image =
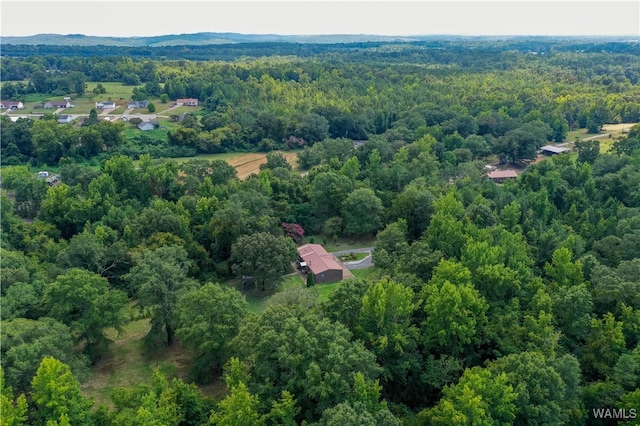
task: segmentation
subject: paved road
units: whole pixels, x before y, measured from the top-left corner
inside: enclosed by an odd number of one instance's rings
[[[337,257],[341,255],[352,253],[369,253],[366,257],[358,261],[344,262],[344,265],[349,269],[365,269],[373,265],[371,253],[372,253],[374,247],[367,247],[363,248],[354,248],[354,249],[330,252]]]

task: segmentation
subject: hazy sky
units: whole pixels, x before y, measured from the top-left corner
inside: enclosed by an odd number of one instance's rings
[[[411,35],[446,34],[471,35],[619,35],[640,36],[640,0],[608,1],[552,1],[548,0],[472,1],[451,0],[447,1],[248,1],[183,1],[139,0],[125,2],[88,0],[63,2],[59,1],[1,0],[1,36],[21,36],[41,33],[78,34],[106,36],[138,36],[206,32],[235,32],[249,34],[354,34]]]

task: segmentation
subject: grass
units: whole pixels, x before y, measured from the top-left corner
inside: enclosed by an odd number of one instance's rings
[[[207,154],[199,154],[195,156],[187,157],[183,157],[171,158],[178,163],[183,163],[194,159],[211,161],[216,160],[221,160],[225,161],[250,154],[254,154],[256,153],[240,152],[227,152],[229,153]]]
[[[323,234],[306,236],[305,236],[303,240],[305,244],[311,243],[312,241],[317,244],[322,244],[328,252],[338,251],[361,248],[371,247],[375,245],[375,236],[357,237],[340,237],[336,239]]]
[[[174,115],[179,115],[183,113],[195,113],[200,112],[202,108],[198,106],[198,107],[181,106],[176,108],[170,109],[172,104],[171,103],[165,104],[159,104],[154,102],[158,114],[167,115],[167,116]]]
[[[380,271],[374,266],[364,269],[355,269],[351,270],[355,278],[364,279],[377,279]]]
[[[347,262],[358,261],[363,259],[369,255],[369,253],[365,252],[363,253],[352,253],[339,256],[338,255],[339,260],[343,262]]]
[[[178,339],[173,346],[150,355],[146,353],[143,343],[143,339],[150,329],[150,319],[136,319],[125,325],[123,332],[119,333],[112,329],[107,330],[108,337],[113,341],[106,355],[92,367],[90,380],[82,384],[82,391],[85,396],[93,399],[95,410],[101,405],[111,409],[113,405],[110,396],[113,390],[119,387],[131,387],[141,384],[150,385],[153,373],[156,369],[163,373],[168,379],[179,378],[188,383],[188,370],[191,363],[191,357],[186,349],[182,347]],[[217,400],[224,396],[227,392],[226,384],[219,376],[210,385],[198,386],[203,395]],[[125,308],[125,315],[132,309],[131,305]]]
[[[272,290],[260,291],[254,288],[247,290],[242,289],[241,279],[237,277],[227,281],[222,284],[236,289],[244,295],[249,305],[248,309],[252,314],[259,315],[268,307],[268,299],[277,292],[292,288],[301,287],[306,287],[306,283],[297,273],[283,276],[276,285],[277,290]],[[322,302],[328,299],[329,295],[345,280],[327,283],[318,283],[313,287],[318,293],[318,302]],[[355,269],[351,271],[355,278],[364,279],[376,279],[379,271],[373,266],[365,269]]]
[[[137,126],[133,126],[129,124],[126,124],[124,132],[124,137],[127,139],[132,139],[137,136],[145,135],[147,137],[151,139],[164,141],[166,139],[168,131],[167,129],[156,129],[145,131],[138,129]]]
[[[129,387],[139,384],[150,384],[154,369],[158,369],[169,378],[178,377],[185,379],[190,361],[190,357],[178,342],[172,347],[151,356],[146,355],[143,343],[143,338],[150,329],[150,319],[141,319],[130,322],[124,327],[124,331],[119,334],[114,330],[108,330],[107,335],[113,341],[107,353],[92,369],[92,376],[90,380],[82,385],[83,393],[94,400],[95,406],[104,405],[108,407],[112,407],[110,396],[111,392],[118,387]]]
[[[95,103],[104,100],[117,100],[121,99],[126,100],[130,100],[133,93],[133,88],[137,86],[126,86],[119,82],[87,82],[86,93],[89,95],[95,96]],[[94,95],[92,92],[97,86],[98,83],[102,84],[106,91],[104,94]]]

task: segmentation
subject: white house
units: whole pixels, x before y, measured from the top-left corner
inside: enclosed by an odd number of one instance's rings
[[[143,100],[139,101],[132,101],[128,103],[128,108],[132,109],[135,108],[147,108],[149,104],[149,101],[147,100]]]
[[[65,124],[73,122],[74,118],[70,115],[61,115],[59,116],[58,117],[58,123]]]
[[[48,109],[72,108],[75,105],[71,104],[70,100],[65,100],[63,101],[48,101],[44,103],[43,108]]]
[[[177,99],[176,102],[176,106],[198,106],[198,99],[194,98],[186,98],[184,99]]]
[[[95,102],[95,107],[98,109],[115,109],[116,107],[116,103],[112,101],[104,101],[96,103]]]

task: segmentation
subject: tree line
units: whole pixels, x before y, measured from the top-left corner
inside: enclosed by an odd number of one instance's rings
[[[23,165],[4,169],[3,192],[2,226],[3,364],[7,399],[34,425],[47,420],[62,422],[76,410],[99,424],[117,424],[125,413],[155,417],[153,409],[172,414],[168,424],[225,424],[244,415],[254,424],[280,424],[272,416],[288,416],[286,421],[331,424],[336,421],[399,424],[400,419],[439,424],[480,422],[510,424],[591,422],[590,408],[610,405],[631,408],[637,403],[640,294],[638,287],[639,132],[637,126],[606,155],[581,149],[578,159],[559,155],[531,167],[515,181],[499,186],[482,176],[483,162],[448,163],[438,161],[435,140],[429,136],[409,144],[368,143],[357,149],[335,141],[317,142],[327,155],[305,176],[297,175],[274,153],[260,172],[241,182],[227,163],[195,160],[181,165],[144,156],[137,167],[128,156],[113,156],[97,171],[65,159],[62,184],[42,188]],[[68,405],[75,385],[58,390],[39,390],[39,375],[56,374],[72,382],[88,378],[88,365],[99,360],[110,345],[104,329],[123,327],[123,308],[132,300],[152,321],[144,342],[151,352],[180,340],[192,353],[191,380],[206,383],[225,370],[229,394],[219,402],[208,401],[187,385],[158,378],[156,388],[123,389],[112,396],[116,409],[88,411],[89,404],[78,393],[78,405],[50,413],[37,408],[60,391]],[[321,304],[311,288],[277,294],[261,316],[249,315],[244,297],[236,290],[216,283],[247,270],[257,273],[259,286],[271,287],[295,255],[290,223],[296,223],[306,234],[363,235],[378,233],[374,257],[377,272],[372,279],[345,281]],[[196,423],[179,420],[191,402],[177,397],[187,391],[203,408]],[[21,221],[28,211],[35,221]]]
[[[245,141],[266,139],[300,148],[296,171],[280,153],[270,152],[259,172],[241,181],[227,162],[196,159],[180,163],[141,153],[136,161],[119,149],[127,144],[117,123],[94,123],[76,128],[43,121],[2,119],[2,155],[12,152],[17,164],[3,168],[0,217],[2,273],[1,390],[3,421],[13,425],[228,424],[262,425],[491,424],[597,424],[592,408],[638,409],[640,380],[640,127],[634,126],[605,152],[596,140],[576,143],[577,154],[559,155],[529,166],[516,180],[497,185],[484,176],[485,158],[498,155],[505,163],[530,158],[539,145],[554,140],[554,132],[606,117],[597,105],[616,111],[638,83],[615,75],[615,67],[581,71],[551,64],[536,70],[537,57],[526,57],[532,66],[499,72],[427,71],[414,65],[369,67],[359,64],[301,63],[297,81],[250,74],[267,63],[289,69],[288,59],[268,58],[254,62],[210,65],[149,63],[149,70],[202,75],[203,81],[222,88],[219,105],[209,98],[205,112],[168,134],[167,146],[192,146],[235,129],[247,138],[224,147],[229,150],[253,147]],[[304,236],[376,236],[371,278],[344,281],[321,303],[316,286],[275,292],[263,314],[250,314],[245,297],[225,281],[240,275],[254,275],[257,289],[273,290],[289,267]],[[94,406],[79,387],[112,346],[107,332],[140,317],[150,319],[150,330],[141,340],[150,355],[181,342],[190,353],[189,377],[183,381],[155,372],[150,383],[113,390],[110,408]],[[58,163],[61,182],[52,186],[36,178],[28,165]],[[228,392],[216,400],[205,398],[195,386],[223,377]],[[367,141],[356,146],[351,135],[361,125]],[[570,53],[564,60],[585,61],[585,55]],[[246,69],[246,80],[233,74]],[[248,129],[265,131],[254,138]],[[213,68],[230,74],[208,74]]]

